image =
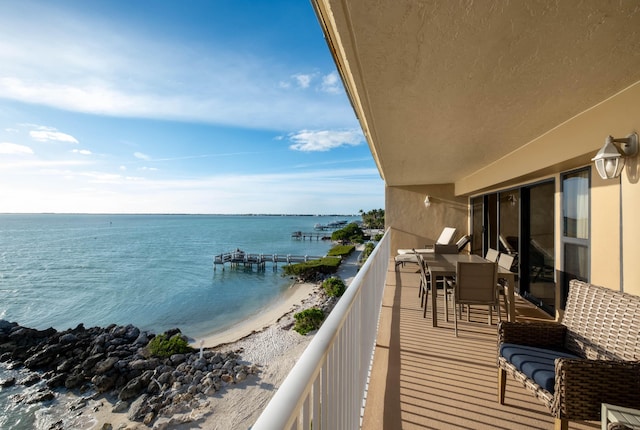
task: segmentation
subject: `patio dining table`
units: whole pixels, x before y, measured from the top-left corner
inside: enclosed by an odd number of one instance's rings
[[[421,254],[426,265],[425,269],[429,272],[431,279],[434,284],[438,278],[453,277],[456,275],[457,262],[470,262],[474,263],[487,262],[483,257],[473,254],[431,254]],[[515,273],[505,268],[498,266],[498,279],[505,280],[505,294],[507,298],[507,316],[509,321],[515,321],[515,294],[514,290],[515,284]],[[437,327],[437,288],[432,288],[431,302],[433,327]]]

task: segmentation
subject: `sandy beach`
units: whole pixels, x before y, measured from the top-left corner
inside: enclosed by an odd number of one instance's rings
[[[184,414],[177,414],[171,417],[160,417],[154,422],[153,429],[162,430],[210,429],[215,430],[249,429],[259,416],[313,337],[313,333],[303,336],[292,330],[294,320],[293,315],[300,310],[315,306],[322,307],[328,298],[323,294],[321,284],[301,283],[292,286],[282,300],[250,319],[224,332],[196,340],[194,347],[199,348],[201,339],[204,341],[204,348],[218,350],[230,350],[239,352],[243,360],[258,366],[260,370],[259,374],[250,378],[243,382],[226,388],[212,396],[202,399],[198,407]],[[126,413],[112,413],[112,404],[102,398],[87,405],[93,409],[92,415],[97,419],[93,429],[141,430],[150,428],[142,424],[128,421]],[[337,274],[348,286],[357,272],[357,260],[362,248],[360,248],[342,263]]]
[[[285,315],[289,314],[293,310],[298,309],[311,295],[317,292],[317,285],[310,283],[294,283],[285,294],[278,302],[256,314],[250,319],[244,321],[223,332],[206,336],[202,339],[196,340],[192,346],[195,348],[200,348],[200,342],[203,341],[203,348],[211,348],[235,342],[255,332],[261,331],[274,324]]]

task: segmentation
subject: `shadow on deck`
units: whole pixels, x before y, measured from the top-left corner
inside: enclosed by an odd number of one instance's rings
[[[547,409],[530,392],[510,378],[507,385],[505,406],[497,402],[497,343],[496,316],[492,327],[487,324],[486,308],[472,311],[470,323],[465,318],[458,323],[459,337],[454,336],[452,314],[449,322],[445,322],[443,306],[439,305],[438,328],[432,328],[430,310],[424,319],[418,296],[419,275],[412,264],[394,271],[394,263],[390,262],[381,314],[380,325],[362,428],[391,430],[406,429],[552,429],[554,421]],[[518,297],[515,305],[518,320],[550,319],[547,315],[537,310],[534,306]],[[600,422],[570,422],[569,429],[600,429]]]

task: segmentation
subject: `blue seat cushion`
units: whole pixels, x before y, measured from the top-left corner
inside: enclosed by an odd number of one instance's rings
[[[521,372],[534,381],[543,388],[551,393],[554,393],[555,372],[554,361],[557,358],[580,358],[580,357],[566,351],[505,343],[500,346],[500,355],[515,366]]]

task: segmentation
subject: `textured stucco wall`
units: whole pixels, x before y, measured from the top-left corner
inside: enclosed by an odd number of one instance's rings
[[[393,255],[400,248],[419,248],[435,242],[438,238],[444,227],[455,227],[457,231],[455,240],[468,233],[468,199],[464,197],[455,197],[453,193],[454,189],[452,184],[446,185],[422,185],[399,187],[386,187],[385,218],[388,227],[393,228],[393,235],[391,247]],[[427,208],[424,204],[425,195],[431,196],[431,206]]]

